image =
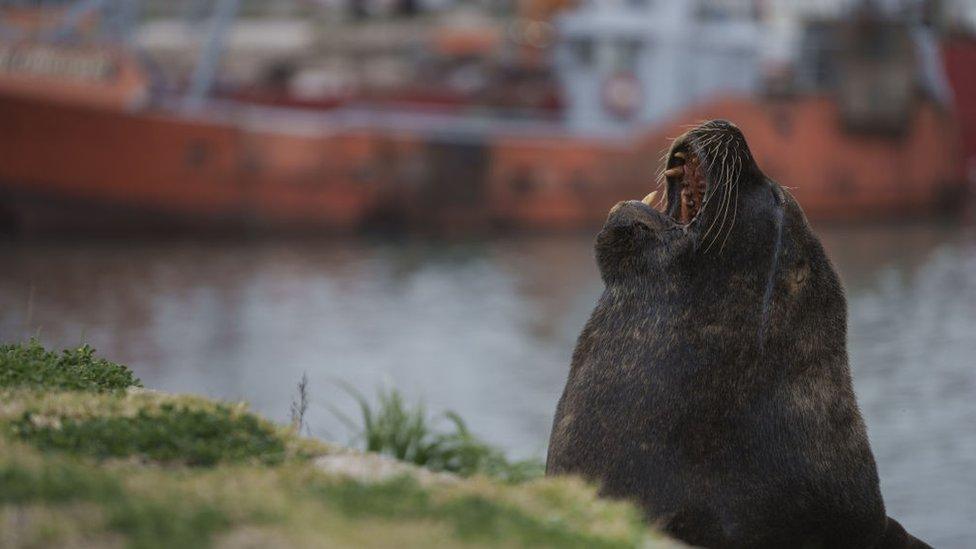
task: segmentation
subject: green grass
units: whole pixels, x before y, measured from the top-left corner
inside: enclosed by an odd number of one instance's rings
[[[95,350],[86,345],[73,350],[66,350],[59,354],[47,351],[35,340],[27,344],[10,344],[0,346],[0,388],[56,389],[82,391],[107,391],[125,389],[131,387],[141,387],[141,383],[127,367],[95,357]]]
[[[21,504],[35,502],[61,503],[79,500],[106,500],[118,498],[123,493],[120,484],[105,474],[77,464],[60,462],[45,462],[36,467],[28,467],[16,460],[6,460],[0,467],[0,504]]]
[[[183,500],[157,501],[140,498],[128,498],[123,501],[118,501],[111,505],[110,516],[107,527],[117,532],[127,535],[130,547],[138,549],[146,549],[174,547],[189,548],[203,548],[211,546],[214,535],[229,528],[231,524],[230,519],[216,506]]]
[[[0,504],[52,504],[61,505],[71,502],[90,502],[104,507],[105,529],[125,535],[129,541],[129,547],[139,548],[188,547],[208,547],[213,535],[230,526],[227,517],[214,506],[174,497],[160,500],[135,496],[126,490],[123,482],[110,473],[74,461],[56,459],[41,462],[40,467],[29,467],[15,460],[0,463]]]
[[[213,466],[222,462],[256,461],[266,464],[281,463],[285,454],[284,442],[270,426],[251,414],[236,414],[227,406],[219,405],[210,410],[196,410],[165,404],[155,411],[139,410],[134,417],[51,418],[28,411],[18,420],[10,424],[15,436],[45,451],[57,450],[104,459],[134,456],[147,460],[169,463],[179,462],[191,466]]]
[[[514,463],[473,435],[456,414],[431,417],[418,405],[411,406],[395,391],[382,392],[375,407],[358,395],[363,416],[362,444],[368,448],[407,459],[434,469],[459,473],[462,477],[424,474],[408,467],[404,477],[345,476],[317,465],[316,458],[338,451],[336,447],[298,436],[296,429],[277,426],[247,411],[245,405],[220,403],[199,397],[163,394],[136,388],[138,382],[125,367],[99,359],[88,347],[56,354],[32,344],[0,346],[0,547],[128,547],[149,549],[169,547],[461,547],[466,546],[557,547],[669,547],[671,543],[647,530],[637,509],[626,503],[599,500],[594,489],[576,478],[538,478],[542,465],[536,462]],[[344,460],[356,457],[343,449]]]
[[[338,415],[357,433],[356,440],[361,442],[365,451],[383,454],[436,471],[444,471],[467,476],[483,474],[509,482],[521,482],[542,476],[545,466],[538,460],[509,461],[504,454],[473,435],[459,414],[448,411],[439,418],[429,416],[423,404],[408,405],[401,393],[394,389],[377,391],[377,405],[373,405],[360,393],[347,386],[347,390],[356,400],[360,408],[361,424],[357,424],[344,416]],[[447,426],[448,430],[438,429],[438,424]]]
[[[577,547],[582,548],[629,547],[632,540],[609,540],[566,528],[559,520],[548,520],[527,514],[516,506],[499,502],[480,494],[465,494],[445,500],[436,497],[410,477],[400,477],[382,483],[368,484],[350,481],[310,487],[313,492],[333,503],[344,513],[353,517],[374,516],[386,519],[425,521],[441,520],[448,523],[458,539],[474,542],[500,543],[507,540],[528,547]]]

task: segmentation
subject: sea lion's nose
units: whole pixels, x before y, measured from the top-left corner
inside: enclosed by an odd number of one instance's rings
[[[615,224],[628,224],[639,220],[645,222],[653,218],[657,211],[654,207],[644,201],[636,200],[628,200],[619,202],[612,207],[608,216],[608,222]],[[655,197],[653,192],[649,197],[652,201]]]

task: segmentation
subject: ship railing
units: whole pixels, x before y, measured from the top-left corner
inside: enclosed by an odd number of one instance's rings
[[[203,108],[187,109],[179,98],[158,102],[159,107],[190,119],[205,119],[254,131],[299,135],[320,136],[358,131],[381,131],[391,134],[415,134],[455,141],[478,141],[499,136],[543,136],[553,138],[586,137],[612,141],[632,139],[639,128],[629,131],[587,132],[583,134],[566,124],[558,114],[520,110],[492,109],[482,108],[460,111],[431,108],[411,108],[371,105],[350,105],[323,111],[292,107],[249,104],[231,100],[210,99]]]

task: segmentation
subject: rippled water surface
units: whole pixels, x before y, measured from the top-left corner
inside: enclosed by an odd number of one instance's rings
[[[314,434],[347,442],[348,436],[332,409],[354,413],[354,403],[337,385],[344,380],[368,394],[387,383],[424,402],[433,411],[456,409],[481,436],[517,455],[544,455],[552,411],[564,382],[574,341],[601,289],[588,236],[507,239],[462,243],[342,241],[262,242],[100,242],[86,241],[0,244],[0,341],[10,341],[36,334],[48,345],[69,346],[88,341],[107,357],[130,365],[148,387],[250,401],[256,410],[284,422],[299,378],[307,371],[311,385],[310,427]],[[976,230],[949,226],[917,225],[893,227],[822,228],[820,232],[849,290],[850,352],[856,387],[877,459],[889,513],[937,547],[976,547],[976,318]]]

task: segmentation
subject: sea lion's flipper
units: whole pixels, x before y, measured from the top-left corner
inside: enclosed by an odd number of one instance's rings
[[[930,545],[918,539],[911,535],[894,519],[888,517],[883,539],[875,546],[875,549],[933,549]]]

